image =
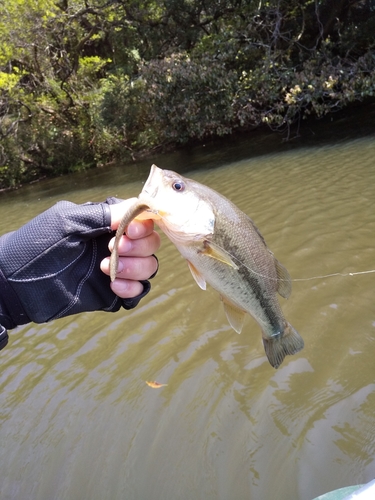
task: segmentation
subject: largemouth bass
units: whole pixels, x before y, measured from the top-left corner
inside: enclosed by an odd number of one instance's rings
[[[110,270],[111,280],[115,280],[118,264],[118,243],[128,224],[136,217],[154,219],[156,223],[177,248],[185,259],[196,282],[201,289],[206,290],[206,283],[210,284],[220,295],[228,321],[236,332],[241,332],[246,314],[250,314],[261,327],[263,344],[268,360],[273,367],[279,367],[286,355],[295,354],[303,348],[304,344],[303,340],[296,330],[285,320],[277,298],[277,293],[287,299],[291,292],[291,280],[287,271],[277,260],[267,246],[264,239],[252,220],[230,201],[214,190],[193,180],[184,177],[172,171],[163,170],[153,165],[143,189],[122,219],[116,234],[115,242],[111,257]]]

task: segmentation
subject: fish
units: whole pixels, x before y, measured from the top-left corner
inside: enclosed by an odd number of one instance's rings
[[[141,192],[124,215],[118,227],[110,260],[110,277],[112,281],[116,278],[118,263],[118,248],[119,242],[127,226],[134,218],[145,219],[153,219],[186,260],[191,273],[197,284],[202,290],[206,290],[207,283],[219,293],[229,325],[238,333],[242,331],[246,315],[252,316],[260,326],[264,349],[269,362],[274,368],[278,368],[286,356],[296,354],[305,346],[301,336],[284,317],[277,295],[288,299],[291,293],[291,279],[288,272],[269,249],[262,235],[254,222],[231,201],[216,191],[207,186],[169,170],[164,170],[152,164],[149,176]]]

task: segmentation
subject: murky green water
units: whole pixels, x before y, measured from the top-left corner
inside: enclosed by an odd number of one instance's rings
[[[305,338],[305,350],[293,357],[288,357],[276,372],[265,359],[258,325],[248,317],[243,334],[237,335],[228,325],[217,294],[212,290],[204,292],[196,286],[182,258],[164,236],[158,276],[154,279],[152,293],[132,312],[82,314],[45,325],[26,325],[11,332],[9,346],[0,353],[0,411],[1,499],[138,500],[246,500],[300,499],[309,500],[331,489],[367,482],[375,477],[375,273],[295,281],[291,298],[281,303],[286,316]],[[375,269],[375,143],[374,137],[270,154],[255,158],[225,162],[218,168],[192,169],[220,162],[220,152],[189,158],[180,153],[158,160],[158,166],[188,173],[191,177],[222,192],[255,220],[269,246],[295,279]],[[63,197],[76,202],[102,199],[115,194],[122,197],[137,196],[147,175],[151,160],[134,166],[127,174],[118,168],[48,181],[0,196],[3,233],[16,227]],[[157,390],[147,387],[145,380],[156,380],[169,385]],[[245,155],[244,150],[233,152],[232,159]]]

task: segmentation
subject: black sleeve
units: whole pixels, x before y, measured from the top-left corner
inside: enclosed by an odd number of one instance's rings
[[[131,299],[122,299],[113,293],[110,287],[110,279],[100,269],[100,261],[109,254],[108,244],[114,233],[110,227],[110,204],[121,200],[110,199],[103,203],[90,203],[78,205],[65,201],[61,201],[16,231],[0,237],[0,324],[9,329],[31,321],[41,323],[85,311],[101,310],[114,312],[119,310],[121,306],[127,309],[134,308],[150,289],[149,281],[141,281],[144,289],[140,295]]]

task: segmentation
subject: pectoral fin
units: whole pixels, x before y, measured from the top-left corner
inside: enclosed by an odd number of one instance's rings
[[[229,323],[234,330],[238,333],[241,333],[243,326],[245,318],[246,313],[230,302],[224,297],[221,297],[224,307],[225,312]]]
[[[204,244],[204,249],[200,251],[200,253],[224,263],[237,270],[238,266],[234,262],[229,254],[223,249],[222,249],[213,242],[205,241]]]
[[[206,282],[204,278],[190,261],[187,261],[189,268],[193,277],[198,285],[202,290],[206,290]]]
[[[286,268],[282,265],[275,258],[275,263],[278,281],[277,284],[277,290],[280,295],[286,299],[290,296],[292,288],[292,284],[290,276]]]

